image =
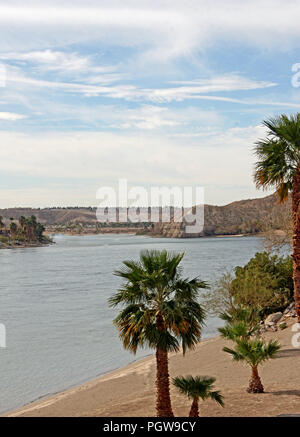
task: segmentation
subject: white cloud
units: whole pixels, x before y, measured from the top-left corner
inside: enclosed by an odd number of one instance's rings
[[[178,108],[159,105],[143,104],[133,108],[129,108],[123,105],[113,104],[100,104],[91,106],[87,104],[73,105],[68,104],[48,102],[43,108],[40,114],[44,119],[51,123],[73,121],[78,127],[78,121],[84,126],[95,126],[99,129],[106,130],[117,129],[129,132],[137,130],[162,130],[162,132],[178,132],[180,130],[189,131],[197,129],[214,130],[224,122],[223,118],[218,112],[211,109],[202,110],[196,106],[186,106],[183,108]],[[35,106],[39,106],[39,102],[35,102]]]
[[[276,86],[276,83],[263,81],[255,81],[235,74],[221,77],[215,77],[188,82],[191,86],[182,86],[159,89],[149,89],[141,90],[141,93],[146,96],[151,100],[159,102],[179,101],[192,98],[196,99],[199,98],[206,98],[206,96],[202,96],[202,94],[207,93],[239,91],[259,89],[272,87]],[[175,83],[180,84],[180,82],[172,82]],[[232,102],[235,99],[231,99]],[[218,97],[215,98],[217,101]]]
[[[21,53],[8,53],[0,55],[0,59],[5,60],[10,60],[30,62],[37,64],[42,67],[48,70],[61,70],[75,72],[73,71],[78,71],[87,70],[90,66],[90,62],[88,57],[81,56],[76,53],[66,53],[59,51],[53,51],[48,49],[41,51],[36,51]]]
[[[184,4],[182,0],[164,1],[146,1],[140,2],[127,0],[125,6],[122,0],[112,2],[104,1],[89,2],[82,8],[82,2],[63,1],[59,2],[46,0],[42,2],[29,2],[22,8],[20,2],[10,2],[10,6],[2,5],[0,15],[2,48],[10,50],[12,46],[19,50],[26,47],[30,50],[44,45],[44,41],[48,41],[47,46],[55,46],[59,40],[61,45],[75,43],[89,39],[102,42],[130,47],[146,47],[141,53],[142,58],[154,61],[156,57],[162,61],[181,56],[190,56],[196,51],[203,51],[215,43],[231,41],[252,45],[260,49],[285,50],[299,47],[300,30],[298,20],[300,13],[300,5],[298,1],[275,0],[246,0],[242,2],[238,0],[214,0],[191,0]]]
[[[21,114],[14,113],[8,112],[0,112],[0,120],[10,121],[14,121],[26,118],[26,116]]]
[[[241,197],[249,197],[249,193],[253,193],[252,169],[254,160],[252,148],[255,141],[264,134],[264,128],[252,126],[245,128],[235,128],[225,131],[222,135],[213,133],[209,136],[192,139],[188,141],[155,135],[123,135],[108,133],[88,132],[29,135],[0,131],[0,143],[7,145],[1,152],[0,171],[12,172],[44,179],[50,178],[54,184],[58,177],[59,183],[57,187],[46,187],[53,190],[52,204],[61,204],[60,193],[66,189],[63,179],[69,187],[71,180],[76,180],[78,200],[77,204],[86,204],[87,185],[90,190],[88,204],[99,186],[116,184],[119,178],[127,178],[130,185],[174,185],[178,186],[195,185],[205,186],[209,193],[215,192],[207,201],[215,203],[224,203],[238,198],[234,187],[239,184]],[[17,196],[13,200],[15,204],[21,204],[21,198]],[[32,189],[32,204],[35,200],[35,190]],[[44,201],[49,203],[49,198]]]
[[[6,85],[8,88],[12,84],[19,84],[23,90],[25,86],[32,89],[32,87],[43,89],[56,89],[63,92],[81,94],[87,96],[91,96],[106,95],[113,98],[125,98],[135,93],[136,87],[131,85],[118,85],[114,86],[98,85],[90,85],[89,83],[67,82],[38,79],[24,75],[19,68],[6,65],[7,77]]]
[[[197,90],[197,93],[200,92],[204,93],[209,92],[232,91],[239,90],[250,90],[271,87],[276,86],[276,83],[271,82],[259,81],[252,80],[248,78],[236,74],[217,76],[209,78],[203,78],[186,81],[170,81],[170,83],[178,85],[186,85],[181,89],[193,90]]]
[[[83,77],[88,84],[106,84],[126,78],[126,74],[117,72],[117,66],[107,65],[97,65],[93,60],[92,55],[81,55],[75,52],[64,52],[47,49],[45,50],[26,52],[9,52],[4,54],[0,54],[0,60],[13,62],[18,65],[22,64],[22,70],[25,64],[41,74],[46,73],[53,72],[61,74],[65,76],[70,76],[72,80]],[[7,65],[8,70],[14,67]],[[16,65],[14,71],[18,71]]]
[[[33,78],[24,75],[18,68],[6,66],[9,73],[7,75],[7,84],[14,83],[26,85],[31,87],[42,88],[57,89],[64,92],[82,94],[86,96],[97,96],[101,95],[112,98],[122,98],[126,100],[139,101],[143,100],[160,103],[175,101],[182,101],[186,99],[206,99],[236,102],[240,103],[239,99],[233,99],[229,97],[217,96],[204,96],[203,93],[208,93],[251,90],[267,88],[276,86],[276,83],[264,81],[257,81],[234,74],[221,77],[214,77],[198,80],[194,86],[172,86],[165,88],[143,88],[132,85],[125,85],[121,84],[115,85],[93,85],[88,83],[68,82],[60,82]]]

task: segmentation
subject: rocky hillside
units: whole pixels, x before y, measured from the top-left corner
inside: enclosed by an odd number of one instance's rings
[[[184,223],[161,223],[155,224],[151,232],[152,235],[179,238],[188,237],[192,238],[201,236],[218,235],[253,234],[264,231],[268,229],[282,229],[282,225],[284,221],[289,220],[289,213],[291,206],[290,198],[285,204],[279,204],[277,195],[273,194],[264,198],[258,199],[251,199],[234,202],[224,206],[204,205],[204,228],[202,233],[198,234],[186,234],[186,227]]]
[[[282,218],[289,211],[290,205],[290,201],[283,205],[278,204],[277,195],[272,195],[259,199],[251,199],[234,202],[224,206],[204,205],[204,233],[201,235],[226,235],[250,233],[255,233],[261,231],[266,225],[270,225],[275,228],[280,229]],[[38,218],[36,219],[47,227],[51,227],[74,224],[80,224],[84,227],[95,227],[97,223],[96,212],[96,208],[67,207],[69,208],[48,208],[42,209],[18,208],[0,209],[0,214],[8,224],[10,216],[17,220],[22,215],[26,217],[34,215]],[[146,231],[152,235],[157,235],[169,237],[185,237],[185,223],[157,223],[152,226],[151,231]],[[148,210],[145,208],[141,208],[141,222],[148,222]],[[174,214],[180,214],[180,210],[175,208]],[[200,235],[194,234],[188,235],[194,237]],[[108,221],[112,222],[115,220],[111,219]]]
[[[277,193],[264,198],[244,200],[231,203],[222,207],[216,206],[206,205],[204,210],[205,220],[205,230],[206,234],[224,234],[255,233],[261,231],[267,226],[271,226],[275,228],[280,228],[282,218],[287,216],[291,206],[290,199],[283,205],[278,202]]]

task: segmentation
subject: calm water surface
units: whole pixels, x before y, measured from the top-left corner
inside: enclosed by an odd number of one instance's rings
[[[123,259],[137,258],[141,249],[165,249],[186,252],[183,262],[184,274],[190,276],[200,275],[202,279],[213,282],[226,270],[245,263],[260,249],[260,239],[253,237],[231,238],[173,239],[156,239],[139,236],[121,235],[85,236],[59,236],[55,237],[56,244],[48,247],[6,250],[0,250],[0,323],[5,324],[7,333],[7,347],[0,349],[1,388],[0,393],[0,411],[3,412],[20,406],[38,398],[86,381],[113,369],[123,366],[137,358],[123,350],[112,322],[116,311],[107,307],[107,299],[118,287],[120,280],[111,273],[120,266]],[[214,335],[220,323],[216,318],[208,318],[202,337],[206,338]],[[150,353],[142,350],[137,356],[138,358]]]

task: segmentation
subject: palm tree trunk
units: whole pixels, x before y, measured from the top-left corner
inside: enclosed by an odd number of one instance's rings
[[[156,405],[157,417],[174,417],[171,405],[170,390],[169,376],[168,363],[168,352],[162,349],[157,348],[156,353],[156,359],[157,369],[156,380],[157,396]],[[158,314],[156,318],[157,328],[163,330],[164,328],[164,322],[161,314]]]
[[[298,322],[300,322],[300,166],[293,178],[292,203],[293,232],[293,256],[292,254],[293,262],[293,272],[294,292],[294,296],[296,313],[298,318]]]
[[[189,415],[189,417],[199,417],[199,411],[198,400],[195,398],[192,403]]]
[[[253,366],[252,368],[252,372],[251,377],[249,382],[249,386],[247,390],[250,393],[262,393],[264,392],[264,388],[262,384],[261,380],[259,376],[257,366]]]

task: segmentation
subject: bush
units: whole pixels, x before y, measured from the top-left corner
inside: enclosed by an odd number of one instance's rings
[[[232,283],[235,304],[258,308],[261,316],[277,311],[281,311],[293,300],[293,281],[292,277],[293,273],[292,260],[290,256],[284,257],[280,257],[276,255],[271,255],[268,252],[258,253],[243,267],[235,267],[235,277]]]
[[[7,245],[9,241],[8,237],[3,235],[0,235],[0,242],[5,245]]]
[[[284,310],[293,299],[292,260],[290,256],[284,257],[280,257],[276,255],[272,255],[266,252],[258,253],[243,267],[237,266],[232,274],[226,273],[215,283],[213,289],[204,294],[204,304],[207,311],[217,315],[231,310],[236,306],[240,306],[252,309],[255,308],[261,318],[268,314]]]

